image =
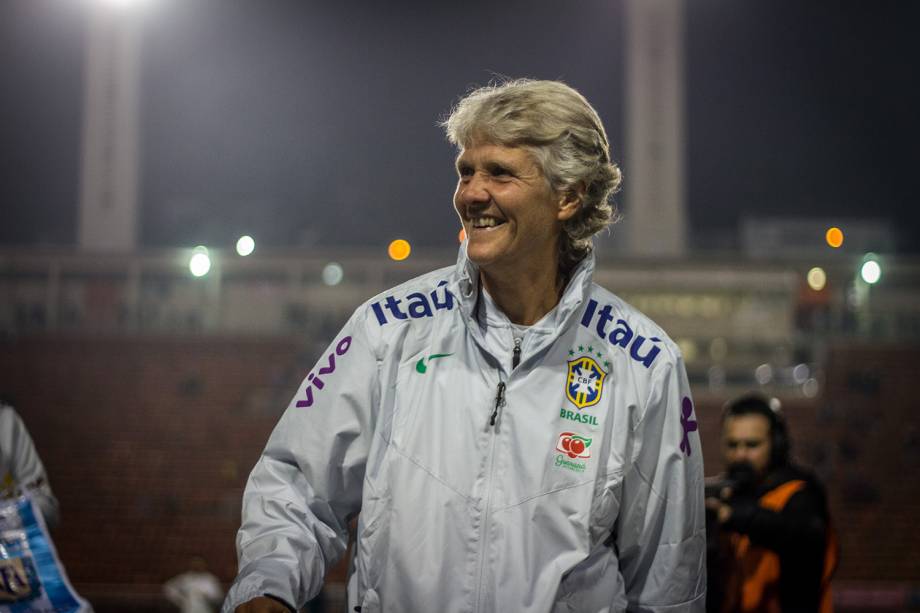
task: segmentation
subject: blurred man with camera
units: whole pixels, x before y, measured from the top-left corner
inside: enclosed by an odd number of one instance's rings
[[[749,393],[726,404],[723,411],[721,445],[726,473],[708,481],[706,499],[709,540],[709,582],[707,611],[715,612],[831,611],[829,581],[836,564],[837,550],[823,488],[812,474],[791,463],[789,455],[790,445],[785,421],[764,396]]]

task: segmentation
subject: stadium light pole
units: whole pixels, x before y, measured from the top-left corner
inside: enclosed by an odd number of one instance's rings
[[[133,252],[137,245],[138,227],[138,188],[140,180],[140,59],[142,40],[143,0],[97,0],[86,3],[88,26],[85,50],[84,93],[80,158],[80,181],[78,215],[78,245],[85,251]]]

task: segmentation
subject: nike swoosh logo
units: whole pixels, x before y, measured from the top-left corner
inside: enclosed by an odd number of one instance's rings
[[[416,371],[421,374],[424,374],[427,370],[428,367],[425,363],[426,358],[422,357],[416,364]],[[434,354],[428,357],[429,362],[432,360],[453,355],[452,353],[446,353],[444,354]]]

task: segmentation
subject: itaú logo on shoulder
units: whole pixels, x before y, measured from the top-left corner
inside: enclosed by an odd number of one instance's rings
[[[559,435],[556,447],[556,451],[566,454],[571,458],[591,458],[589,448],[593,439],[583,437],[573,432],[564,432]]]

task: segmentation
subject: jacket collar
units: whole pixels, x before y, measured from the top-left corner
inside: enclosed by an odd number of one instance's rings
[[[574,268],[560,300],[556,307],[535,325],[534,329],[546,336],[546,342],[552,341],[563,330],[582,304],[589,292],[595,266],[595,258],[593,250]],[[459,250],[453,279],[448,288],[458,302],[460,312],[465,323],[476,339],[481,342],[482,338],[482,329],[477,323],[477,311],[486,305],[481,305],[479,269],[467,256],[467,241],[464,241]],[[491,321],[496,316],[511,324],[496,307],[486,314]]]

